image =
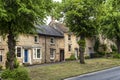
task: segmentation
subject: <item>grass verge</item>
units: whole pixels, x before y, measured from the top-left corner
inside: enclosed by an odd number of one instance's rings
[[[120,59],[88,59],[87,61],[86,59],[86,64],[81,64],[77,61],[73,61],[65,62],[60,64],[56,64],[44,66],[37,66],[29,67],[30,73],[29,73],[32,79],[33,80],[60,80],[65,78],[79,75],[91,72],[100,70],[113,67],[118,66],[120,65]]]

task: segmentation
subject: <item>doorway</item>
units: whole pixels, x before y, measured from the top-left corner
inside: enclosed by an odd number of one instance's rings
[[[28,49],[25,49],[24,52],[24,62],[27,63],[28,61]]]
[[[64,61],[64,50],[62,48],[60,51],[60,62]]]

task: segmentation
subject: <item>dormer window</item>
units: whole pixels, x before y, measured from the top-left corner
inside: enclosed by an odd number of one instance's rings
[[[34,36],[34,42],[37,43],[39,42],[39,37],[38,36]]]
[[[51,37],[50,42],[51,44],[55,44],[55,38],[53,37]]]

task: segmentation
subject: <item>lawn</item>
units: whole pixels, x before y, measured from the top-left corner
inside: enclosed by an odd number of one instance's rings
[[[120,59],[88,59],[87,61],[86,59],[86,64],[79,64],[79,62],[77,61],[72,61],[66,62],[59,64],[55,64],[43,66],[35,66],[27,68],[29,69],[30,76],[32,79],[33,80],[59,80],[69,77],[76,76],[82,74],[91,72],[101,70],[106,68],[110,68],[115,66],[119,66],[120,64]]]

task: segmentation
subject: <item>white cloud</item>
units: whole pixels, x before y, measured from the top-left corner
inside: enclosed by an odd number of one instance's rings
[[[63,0],[52,0],[55,1],[61,2]]]

